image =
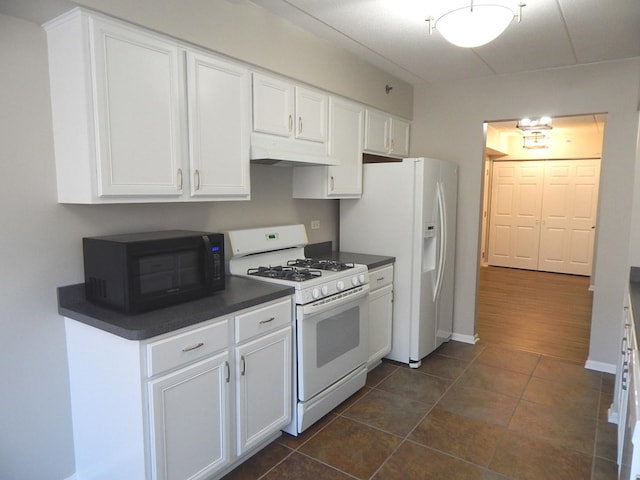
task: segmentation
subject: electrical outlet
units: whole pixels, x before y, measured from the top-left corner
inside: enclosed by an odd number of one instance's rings
[[[311,221],[311,229],[320,229],[320,221],[318,220],[313,220],[315,221]]]

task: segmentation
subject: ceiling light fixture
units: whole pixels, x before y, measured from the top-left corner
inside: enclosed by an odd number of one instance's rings
[[[429,24],[429,34],[433,34],[433,29],[437,29],[446,40],[457,46],[467,48],[474,48],[487,44],[502,34],[515,18],[519,24],[521,20],[524,3],[519,3],[516,11],[506,6],[492,3],[483,3],[474,5],[474,0],[470,0],[469,7],[458,8],[448,12],[435,19],[430,17],[426,20]]]
[[[542,130],[547,130],[552,129],[552,119],[547,116],[543,116],[542,118],[536,119],[523,118],[517,122],[516,127],[517,128],[523,131]]]
[[[549,148],[549,136],[545,134],[541,131],[531,131],[523,135],[523,148],[528,149],[540,149]]]

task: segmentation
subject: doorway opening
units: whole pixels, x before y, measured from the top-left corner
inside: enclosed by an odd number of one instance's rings
[[[484,179],[479,282],[478,287],[477,331],[481,340],[583,363],[587,359],[589,347],[592,294],[590,290],[597,238],[597,213],[600,165],[606,113],[552,118],[552,126],[540,130],[524,129],[518,120],[494,121],[485,124],[485,138]]]

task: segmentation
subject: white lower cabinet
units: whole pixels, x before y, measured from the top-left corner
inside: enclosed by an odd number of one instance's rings
[[[289,424],[291,420],[292,375],[291,371],[292,359],[291,355],[292,333],[290,326],[273,333],[248,342],[236,348],[237,390],[237,453],[241,455],[257,445],[270,435]]]
[[[388,354],[391,350],[393,311],[393,265],[388,265],[383,267],[372,269],[369,273],[370,284],[369,311],[369,356],[367,364],[369,369],[373,368],[379,364],[382,358]]]
[[[149,405],[152,478],[163,479],[194,479],[207,478],[217,469],[221,469],[230,463],[229,433],[230,419],[229,388],[230,377],[229,356],[227,351],[218,355],[149,382]]]
[[[281,428],[291,422],[293,364],[292,359],[292,297],[286,297],[143,341],[128,340],[69,318],[65,318],[77,478],[99,480],[125,479],[172,480],[219,478],[278,436]]]

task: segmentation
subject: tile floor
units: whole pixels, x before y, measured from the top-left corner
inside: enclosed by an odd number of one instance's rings
[[[612,402],[614,376],[586,370],[582,366],[531,353],[485,344],[471,345],[450,341],[428,357],[418,370],[386,361],[369,373],[367,386],[299,437],[284,435],[226,476],[224,480],[257,479],[305,479],[468,480],[601,480],[616,479],[616,426],[607,422],[607,409]]]

